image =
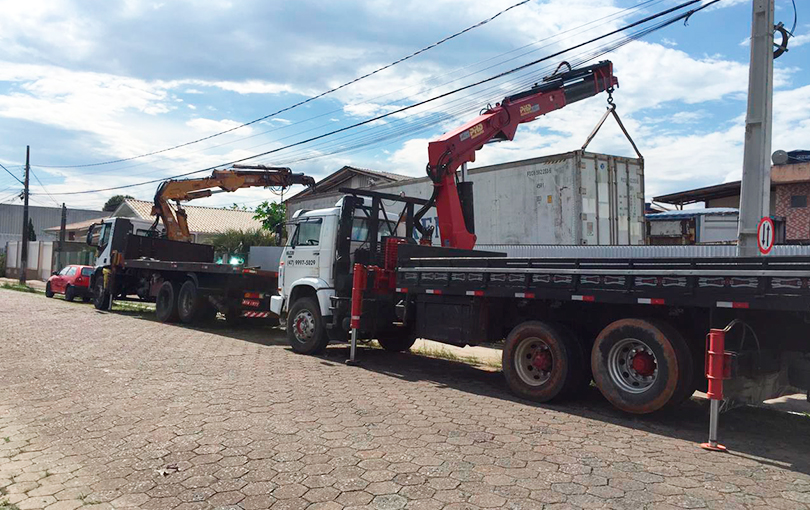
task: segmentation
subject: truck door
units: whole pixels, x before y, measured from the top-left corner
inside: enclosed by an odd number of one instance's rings
[[[294,232],[285,251],[284,260],[284,281],[285,291],[290,291],[286,287],[299,279],[309,277],[319,277],[319,268],[321,244],[321,234],[323,223],[323,218],[307,218],[297,224]]]

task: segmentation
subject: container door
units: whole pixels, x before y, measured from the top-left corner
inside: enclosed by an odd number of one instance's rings
[[[627,162],[621,159],[611,158],[615,169],[616,181],[616,221],[613,223],[616,227],[615,235],[617,244],[624,245],[632,244],[630,237],[630,218],[631,196],[629,168]]]

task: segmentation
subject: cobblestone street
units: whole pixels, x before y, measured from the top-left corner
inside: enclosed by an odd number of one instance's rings
[[[163,509],[229,508],[318,509],[366,507],[380,510],[490,508],[767,508],[810,508],[810,417],[749,408],[737,409],[721,416],[721,439],[733,452],[726,454],[704,452],[696,444],[706,440],[708,414],[705,402],[692,401],[672,415],[634,418],[611,409],[594,388],[582,401],[539,406],[512,398],[500,373],[450,361],[361,349],[361,367],[344,366],[347,348],[334,345],[324,357],[301,357],[288,350],[281,330],[265,328],[230,329],[222,322],[205,331],[157,323],[149,314],[97,312],[92,306],[46,299],[41,295],[0,290],[0,500],[23,509],[126,508]]]

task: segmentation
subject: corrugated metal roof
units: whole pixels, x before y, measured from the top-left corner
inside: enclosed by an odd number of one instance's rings
[[[183,208],[187,214],[190,233],[201,233],[210,234],[219,233],[234,229],[239,230],[257,229],[263,227],[261,222],[253,218],[255,212],[226,209],[184,205]],[[114,215],[120,215],[119,212],[124,206],[128,206],[139,218],[146,220],[153,220],[154,218],[151,214],[153,203],[134,199],[126,199],[116,211]],[[170,204],[174,210],[174,205]]]
[[[19,204],[0,204],[0,245],[4,246],[6,241],[21,241],[23,210],[23,206]],[[52,233],[45,230],[50,227],[59,226],[61,222],[61,208],[53,207],[29,206],[29,216],[33,223],[38,240],[43,240],[42,235],[48,239],[53,239]],[[67,222],[72,223],[104,216],[104,211],[95,210],[75,209],[67,208]]]
[[[677,219],[692,218],[700,216],[738,215],[740,211],[736,208],[724,207],[720,207],[716,208],[693,209],[681,210],[677,210],[658,213],[647,214],[646,218],[651,221],[671,219]]]

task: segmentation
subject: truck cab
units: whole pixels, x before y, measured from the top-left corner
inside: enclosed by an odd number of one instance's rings
[[[271,298],[270,310],[286,322],[288,335],[294,350],[305,353],[312,353],[324,349],[329,340],[346,341],[349,329],[349,310],[352,285],[352,268],[355,262],[366,264],[373,263],[379,255],[379,249],[384,239],[414,229],[412,220],[400,221],[404,215],[395,209],[386,211],[380,199],[346,194],[334,207],[309,211],[296,211],[291,219],[292,232],[281,256],[278,295]],[[407,218],[412,218],[414,204],[404,205],[410,212]],[[369,221],[376,217],[378,221]]]

